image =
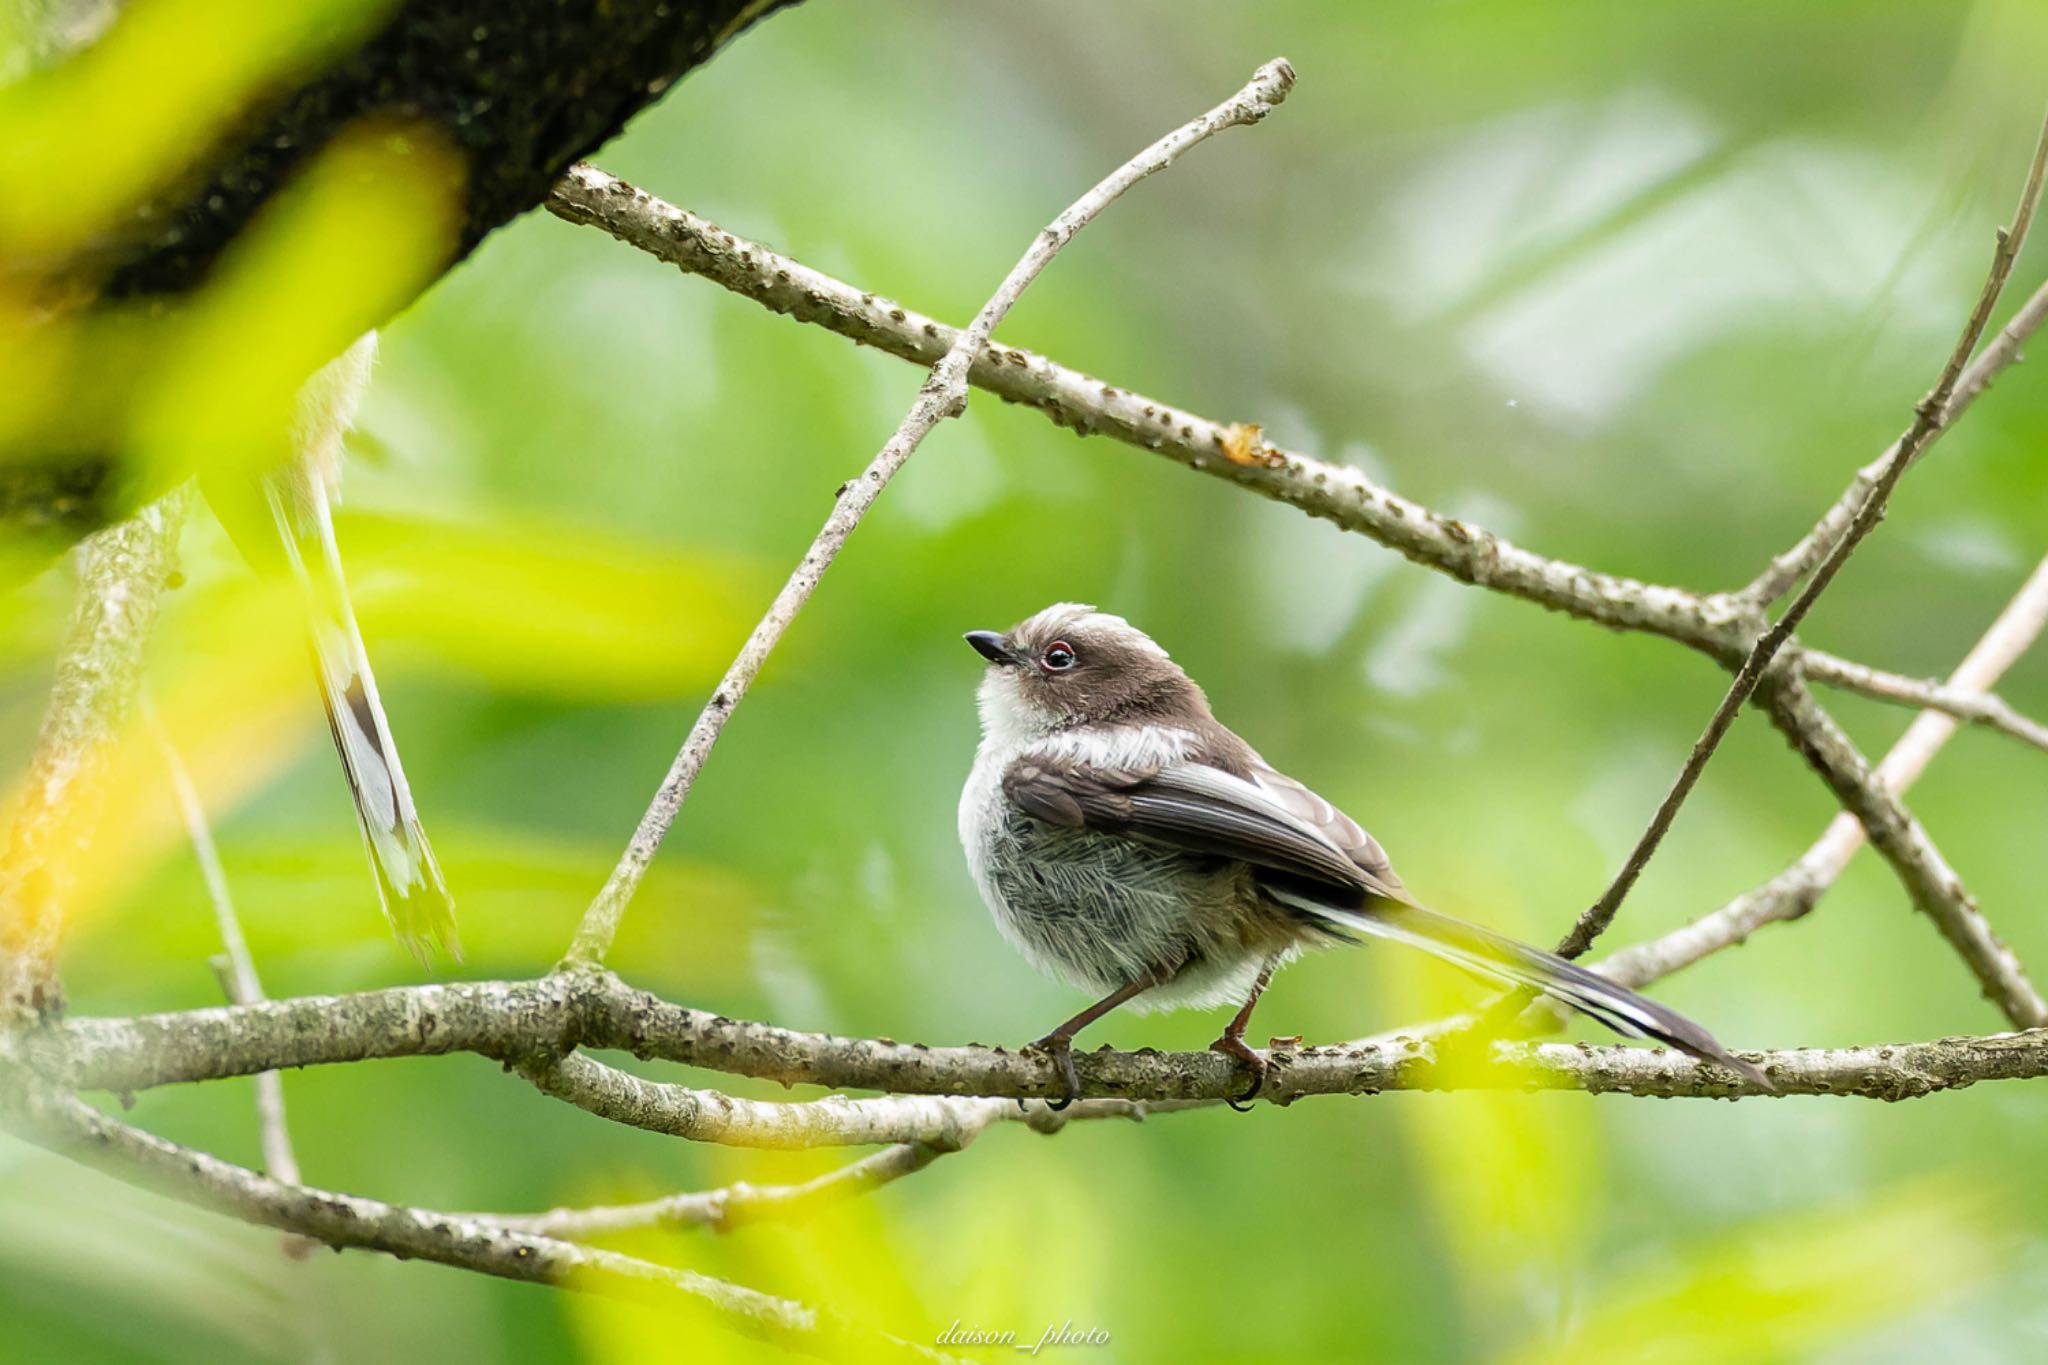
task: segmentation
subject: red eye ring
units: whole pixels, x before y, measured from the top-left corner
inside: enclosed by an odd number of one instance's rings
[[[1051,671],[1064,671],[1073,667],[1077,661],[1077,656],[1073,647],[1065,640],[1056,640],[1047,646],[1041,655],[1041,663],[1044,668]]]

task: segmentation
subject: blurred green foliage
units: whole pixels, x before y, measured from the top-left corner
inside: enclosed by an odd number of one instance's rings
[[[1023,302],[1003,334],[1113,381],[1367,469],[1409,495],[1598,568],[1709,588],[1743,582],[1901,428],[1962,321],[2040,121],[2048,11],[2026,0],[1914,3],[1197,5],[815,0],[752,31],[602,153],[606,169],[877,292],[964,321],[1040,224],[1106,168],[1284,52],[1302,81],[1280,116],[1201,150],[1092,226]],[[734,1016],[932,1041],[1029,1039],[1076,1006],[998,941],[960,864],[952,809],[975,737],[966,628],[1004,625],[1057,598],[1099,601],[1152,630],[1208,687],[1221,717],[1376,830],[1418,895],[1536,940],[1552,939],[1610,876],[1725,683],[1703,659],[1458,586],[1287,509],[982,398],[930,440],[856,537],[721,744],[628,923],[614,961],[636,983]],[[2038,1155],[2048,1090],[2008,1083],[1896,1107],[1820,1099],[1722,1105],[1545,1095],[1401,1095],[988,1137],[924,1174],[800,1228],[644,1235],[628,1246],[927,1338],[949,1326],[1106,1328],[1113,1359],[1894,1361],[2040,1358],[2048,1201]],[[892,430],[921,376],[538,213],[500,233],[386,330],[340,535],[412,783],[461,909],[467,976],[537,974],[558,956],[721,666],[849,477]],[[288,1262],[271,1236],[145,1198],[17,1145],[0,1144],[0,1305],[10,1359],[767,1359],[767,1352],[638,1310],[364,1255]],[[157,649],[152,688],[209,801],[246,925],[273,993],[342,991],[420,978],[382,928],[285,596],[260,586],[202,514]],[[472,1057],[333,1068],[286,1078],[295,1136],[309,1181],[444,1208],[535,1208],[815,1175],[839,1156],[706,1150],[609,1126],[539,1097]],[[1920,675],[1950,667],[2044,550],[2048,379],[2021,366],[1940,445],[1809,623],[1823,646]],[[1868,854],[1815,914],[1656,988],[1736,1046],[1830,1045],[1999,1029],[1966,973]],[[74,1008],[92,1014],[213,1004],[210,919],[165,786],[139,756],[108,819],[122,851],[65,961]],[[1613,943],[1671,928],[1778,870],[1832,813],[1823,788],[1754,716],[1731,737],[1615,927]],[[2003,738],[1959,735],[1912,801],[2022,959],[2048,963],[2037,890],[2048,767]],[[1266,1031],[1349,1038],[1475,998],[1432,966],[1378,950],[1297,965],[1260,1009]],[[68,592],[51,572],[0,604],[0,772],[26,764]],[[244,1085],[144,1094],[135,1121],[245,1162],[258,1156]],[[1215,1021],[1176,1015],[1106,1022],[1094,1042],[1194,1047]],[[1828,698],[1872,752],[1903,729],[1903,711]],[[2048,714],[2048,663],[2028,658],[2003,689],[2025,711]],[[2048,271],[2039,242],[2019,262],[2016,294]]]

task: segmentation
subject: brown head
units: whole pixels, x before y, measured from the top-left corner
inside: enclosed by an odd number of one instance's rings
[[[1157,643],[1123,619],[1083,604],[1061,603],[1047,608],[1005,632],[972,631],[964,638],[991,663],[978,693],[984,731],[992,738],[1021,742],[1083,725],[1196,724],[1211,718],[1204,693]]]

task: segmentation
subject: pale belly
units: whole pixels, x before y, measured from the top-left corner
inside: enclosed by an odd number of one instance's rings
[[[1270,961],[1295,956],[1299,941],[1290,921],[1256,895],[1245,865],[1039,822],[1009,809],[1001,790],[998,765],[978,761],[961,799],[961,834],[971,870],[1002,934],[1039,969],[1101,997],[1151,971],[1171,979],[1135,998],[1128,1007],[1137,1011],[1242,1002],[1260,970]]]

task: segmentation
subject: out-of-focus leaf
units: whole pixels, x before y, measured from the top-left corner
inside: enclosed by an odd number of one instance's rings
[[[610,871],[618,849],[594,841],[569,839],[546,832],[438,823],[431,830],[436,852],[456,898],[468,972],[529,975],[559,960],[582,911]],[[389,969],[373,885],[344,802],[337,797],[335,829],[304,839],[237,839],[230,830],[219,836],[224,864],[252,950],[260,960],[311,962],[375,947],[365,964]],[[760,896],[748,880],[724,868],[665,859],[651,869],[622,932],[615,959],[632,970],[658,974],[666,989],[715,992],[743,976]],[[162,961],[197,961],[219,950],[213,920],[196,875],[183,858],[165,859],[104,922],[105,951],[129,954],[137,970]]]
[[[176,600],[167,606],[147,684],[153,691],[165,725],[183,750],[195,776],[223,808],[277,773],[319,719],[313,703],[296,596],[288,585],[244,582],[208,605],[214,609],[193,619]],[[68,934],[80,934],[110,905],[122,901],[185,836],[158,747],[133,714],[119,732],[82,759],[81,780],[96,783],[102,804],[68,800],[59,815],[66,822],[88,821],[90,825],[49,839],[50,855],[68,859],[53,875],[69,890],[64,908]],[[21,797],[18,781],[7,808]]]
[[[1482,1086],[1459,1090],[1462,1074],[1483,1066],[1488,1040],[1474,1035],[1438,1052],[1446,1083],[1456,1092],[1433,1096],[1429,1104],[1402,1106],[1401,1114],[1430,1205],[1476,1306],[1489,1305],[1502,1285],[1514,1285],[1540,1302],[1561,1292],[1596,1230],[1601,1204],[1601,1135],[1592,1113],[1565,1096],[1534,1096]],[[1391,945],[1375,957],[1377,974],[1403,1018],[1444,1017],[1472,1007],[1486,992],[1469,978],[1420,953]]]
[[[67,62],[0,88],[0,184],[0,261],[57,254],[112,224],[118,215],[173,180],[220,138],[248,107],[366,33],[390,6],[390,0],[318,0],[281,4],[258,0],[132,0],[104,36]]]
[[[505,516],[461,524],[385,515],[344,517],[338,531],[359,607],[381,657],[389,649],[474,673],[505,692],[611,700],[666,698],[695,691],[719,676],[768,596],[764,574],[732,556],[676,551],[531,516]]]
[[[242,1349],[278,1359],[304,1355],[310,1346],[304,1321],[289,1302],[298,1265],[278,1254],[275,1238],[253,1237],[221,1221],[185,1223],[180,1216],[164,1217],[173,1206],[38,1151],[13,1166],[0,1154],[0,1199],[9,1213],[0,1223],[0,1283],[40,1288],[79,1317],[82,1331],[104,1334],[131,1349],[165,1349],[165,1334],[238,1344]]]
[[[224,488],[271,468],[288,450],[298,390],[308,376],[413,297],[452,251],[465,174],[460,155],[432,124],[382,118],[365,121],[340,135],[256,219],[223,258],[210,283],[163,342],[159,366],[139,391],[132,427],[135,456],[161,483],[196,470]]]
[[[1986,1190],[1954,1177],[1871,1193],[1854,1208],[1777,1218],[1687,1249],[1675,1265],[1604,1287],[1582,1320],[1561,1338],[1534,1344],[1505,1356],[1503,1365],[1547,1365],[1614,1360],[1654,1361],[1661,1365],[1702,1365],[1809,1360],[1817,1353],[1959,1296],[1984,1283],[1999,1266],[2005,1236]]]

